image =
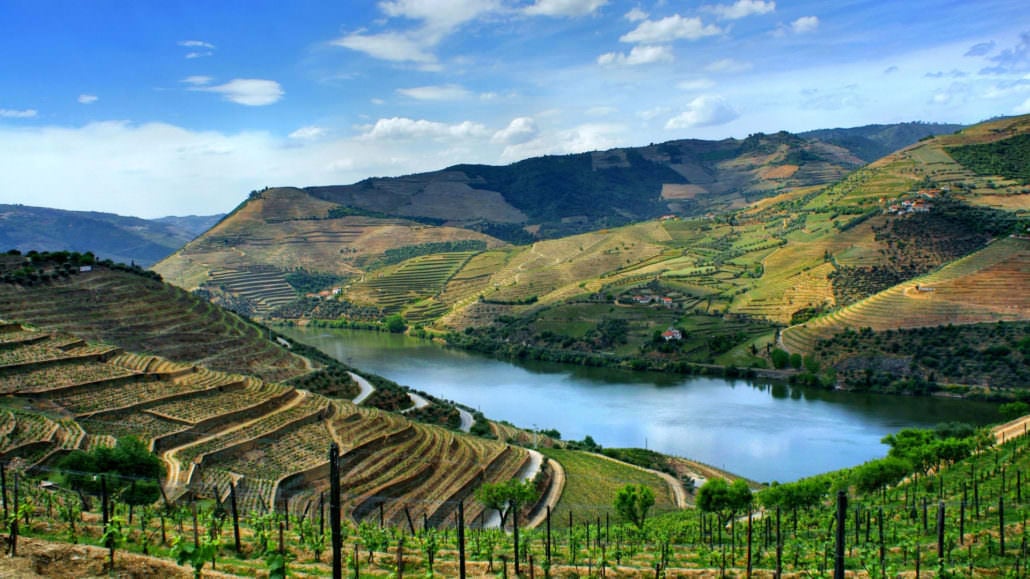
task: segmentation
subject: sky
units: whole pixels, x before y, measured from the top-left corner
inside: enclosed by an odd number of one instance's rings
[[[978,0],[839,1],[783,0],[381,0],[204,0],[0,0],[0,202],[151,217],[228,212],[261,187],[349,184],[371,176],[393,176],[440,169],[458,163],[507,164],[530,156],[572,153],[680,139],[743,138],[750,134],[911,121],[973,123],[998,116],[1030,113],[1030,22],[1024,1]]]

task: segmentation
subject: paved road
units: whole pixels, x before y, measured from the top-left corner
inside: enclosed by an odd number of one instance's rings
[[[517,475],[517,479],[520,481],[532,480],[540,470],[543,463],[544,458],[542,454],[535,450],[527,449],[530,455],[530,460],[525,464]],[[484,528],[500,528],[500,514],[495,510],[490,510],[490,514],[484,519]]]
[[[375,390],[374,388],[368,380],[353,372],[348,372],[349,376],[360,386],[360,392],[353,400],[353,404],[360,404],[372,394]]]

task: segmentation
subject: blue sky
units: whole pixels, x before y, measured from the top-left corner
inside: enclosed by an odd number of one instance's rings
[[[343,184],[366,178],[431,170],[462,162],[502,164],[541,154],[561,154],[685,138],[717,139],[769,132],[919,120],[970,123],[1001,115],[1030,113],[1030,23],[1024,2],[919,0],[905,2],[746,0],[699,1],[547,0],[219,1],[0,0],[0,202],[147,216],[223,213],[240,203],[249,191],[266,186]]]

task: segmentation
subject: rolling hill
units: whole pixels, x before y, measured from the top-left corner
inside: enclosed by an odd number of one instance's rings
[[[144,267],[149,267],[171,254],[216,222],[221,216],[195,217],[170,217],[154,220],[149,220],[107,213],[72,211],[20,205],[0,205],[0,248],[24,251],[68,251],[83,252],[90,251],[103,258],[123,263],[134,263]]]
[[[341,284],[342,294],[313,310],[291,310],[290,316],[347,317],[354,311],[399,314],[415,324],[461,336],[454,343],[498,353],[624,364],[663,369],[684,361],[739,366],[768,366],[767,348],[775,345],[776,327],[799,326],[785,331],[783,346],[794,352],[810,353],[815,339],[798,340],[806,323],[826,329],[823,338],[854,323],[829,323],[882,300],[877,330],[956,322],[969,323],[1028,318],[1026,293],[1012,290],[1027,284],[1021,240],[1003,238],[1026,229],[1029,190],[1017,172],[1023,135],[1030,133],[1030,117],[997,120],[919,142],[856,171],[830,185],[792,188],[732,211],[691,218],[673,216],[517,246],[493,245],[470,251],[410,251],[401,263],[354,259],[364,269]],[[879,294],[914,285],[910,280],[953,272],[965,261],[993,268],[942,288],[933,300],[893,302]],[[971,168],[955,160],[951,151],[963,151],[978,159],[1012,156],[1016,170],[1001,162],[1003,175],[990,175],[991,164],[980,161]],[[652,336],[674,327],[689,338],[665,345]],[[961,289],[965,298],[944,299]]]

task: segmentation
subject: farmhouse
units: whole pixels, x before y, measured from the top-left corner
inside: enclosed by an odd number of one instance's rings
[[[675,328],[670,327],[670,328],[663,332],[662,337],[666,342],[671,341],[677,341],[682,340],[682,335],[681,331]]]

